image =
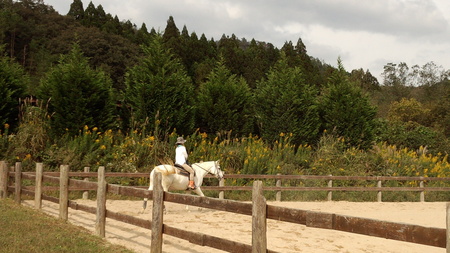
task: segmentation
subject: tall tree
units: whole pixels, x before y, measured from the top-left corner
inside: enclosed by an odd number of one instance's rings
[[[87,26],[88,27],[98,27],[98,13],[97,9],[93,3],[92,4],[92,0],[88,5],[84,13],[84,16],[82,21],[83,25]]]
[[[319,106],[324,130],[330,131],[340,137],[344,137],[347,144],[364,148],[369,148],[374,139],[374,134],[376,109],[370,103],[369,99],[356,84],[349,81],[348,74],[345,70],[340,59],[338,59],[338,70],[333,73],[328,82],[328,86],[324,90],[320,98]]]
[[[141,26],[141,28],[136,32],[135,41],[136,43],[140,45],[145,43],[149,40],[151,35],[150,34],[148,31],[145,23],[144,22]]]
[[[207,81],[200,86],[199,93],[197,100],[198,126],[202,132],[213,133],[232,130],[236,134],[240,136],[251,133],[253,124],[251,108],[251,92],[244,79],[232,74],[224,65],[222,58],[215,68],[210,74]]]
[[[90,67],[87,60],[83,55],[78,45],[74,44],[70,54],[61,56],[60,63],[50,70],[45,78],[41,82],[39,89],[39,97],[45,101],[49,101],[49,114],[52,115],[51,122],[52,130],[55,134],[60,135],[66,133],[74,135],[86,125],[90,127],[97,127],[103,131],[112,127],[113,120],[114,104],[112,101],[111,88],[111,82],[110,78],[100,71],[95,70]]]
[[[318,92],[315,87],[305,83],[301,69],[298,67],[289,67],[286,56],[283,52],[280,59],[268,73],[266,78],[257,83],[257,87],[255,91],[255,111],[257,123],[260,129],[261,136],[268,141],[276,141],[280,133],[293,134],[293,143],[297,144],[308,143],[313,143],[317,140],[320,123],[317,108],[316,98]]]
[[[437,129],[444,133],[448,139],[450,136],[450,80],[442,82],[442,86],[444,87],[441,92],[442,94],[437,100],[432,108],[431,115],[434,119],[433,123]]]
[[[163,41],[165,47],[171,49],[175,55],[184,61],[183,58],[185,48],[183,46],[184,44],[179,31],[172,16],[171,15],[167,21],[167,24],[162,37]],[[186,31],[188,30],[184,27]]]
[[[365,71],[361,68],[360,69],[356,69],[351,71],[350,81],[351,81],[359,85],[364,91],[369,92],[380,90],[380,86],[378,80],[371,74],[369,70]]]
[[[75,20],[83,20],[84,16],[84,9],[83,4],[81,0],[74,0],[72,4],[71,3],[69,11],[67,14],[68,16],[72,16]]]
[[[4,128],[5,124],[9,124],[11,129],[13,129],[17,126],[19,117],[19,99],[24,97],[27,85],[28,85],[29,79],[22,67],[18,64],[14,62],[6,56],[0,56],[0,129]],[[3,47],[0,46],[0,52],[3,51]]]
[[[256,88],[256,82],[262,79],[269,70],[271,66],[275,63],[278,57],[273,55],[278,53],[274,51],[273,45],[257,42],[253,39],[250,43],[249,47],[244,51],[245,58],[244,73],[243,75],[251,88]]]
[[[134,120],[133,124],[152,130],[158,127],[165,133],[169,133],[176,129],[179,134],[191,134],[194,126],[193,95],[193,87],[192,83],[179,59],[174,57],[170,51],[164,47],[160,36],[154,36],[148,45],[143,46],[143,50],[145,55],[141,62],[128,71],[126,78],[126,87],[125,98],[127,103],[131,108]]]
[[[224,57],[226,66],[234,74],[241,75],[245,72],[243,70],[245,65],[244,62],[244,55],[243,51],[240,47],[240,41],[233,33],[232,36],[227,38],[224,34],[218,43],[218,49],[220,54]]]

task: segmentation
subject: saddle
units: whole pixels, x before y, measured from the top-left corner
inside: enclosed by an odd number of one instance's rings
[[[178,174],[188,177],[190,176],[190,173],[183,168],[182,166],[178,164],[174,164],[174,166],[177,170],[177,174]],[[194,172],[194,177],[195,175],[195,170]]]

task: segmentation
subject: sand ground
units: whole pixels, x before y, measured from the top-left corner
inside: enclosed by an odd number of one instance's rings
[[[433,247],[410,243],[331,230],[312,228],[301,225],[277,221],[267,220],[267,233],[268,249],[286,253],[305,252],[323,253],[327,252],[370,253],[404,252],[411,253],[443,253],[447,251],[443,248]],[[361,203],[338,201],[340,202],[269,202],[267,204],[294,208],[341,214],[346,215],[440,228],[446,228],[446,202],[420,203],[415,202],[387,203],[367,202]],[[251,244],[251,216],[242,215],[208,209],[200,210],[196,207],[190,207],[188,211],[184,205],[166,203],[167,212],[164,216],[164,224],[185,230],[216,236],[243,243]],[[106,218],[106,240],[112,243],[122,245],[139,253],[150,251],[151,231]],[[112,211],[134,216],[145,219],[151,219],[151,201],[145,212],[141,214],[142,206],[142,201],[115,200],[107,200],[107,209]],[[212,248],[191,244],[184,240],[169,236],[163,234],[163,252],[171,253],[180,252],[198,253],[209,252],[224,252]],[[93,232],[95,228],[95,215],[75,210],[69,208],[69,221],[76,225],[84,227]],[[58,205],[51,202],[43,201],[43,211],[51,215],[58,216]],[[96,206],[96,201],[79,199],[76,203],[92,206]],[[24,201],[24,205],[33,206],[34,201]]]

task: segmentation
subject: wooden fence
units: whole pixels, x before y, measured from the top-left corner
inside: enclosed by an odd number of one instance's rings
[[[262,193],[268,187],[263,187],[261,181],[254,181],[252,189],[252,203],[244,203],[237,201],[163,192],[160,184],[156,184],[153,191],[131,187],[120,186],[106,183],[105,177],[110,173],[105,173],[104,167],[99,167],[97,174],[98,182],[91,182],[82,180],[70,179],[69,176],[82,176],[75,173],[69,173],[69,166],[61,166],[58,176],[43,173],[43,164],[36,164],[36,173],[22,173],[20,163],[15,163],[14,172],[9,170],[7,163],[1,161],[0,166],[0,197],[4,198],[13,192],[17,203],[21,203],[21,194],[26,194],[35,197],[35,208],[40,209],[42,199],[59,203],[59,218],[67,220],[68,208],[85,211],[96,215],[95,231],[98,236],[105,236],[105,217],[144,228],[151,229],[151,252],[162,252],[162,236],[165,234],[186,240],[192,243],[229,252],[275,252],[268,249],[266,237],[266,219],[271,219],[305,225],[311,227],[336,230],[426,245],[444,248],[450,253],[450,202],[447,206],[447,229],[435,228],[369,219],[329,213],[311,211],[267,205]],[[163,224],[163,205],[165,201],[247,215],[252,215],[252,246],[217,237],[183,230]],[[110,211],[106,207],[106,193],[111,193],[134,197],[153,199],[152,220],[146,220]],[[68,193],[72,190],[97,190],[97,208],[78,204],[68,199]],[[43,195],[43,183],[50,183],[59,184],[59,198]],[[22,187],[22,179],[35,180],[35,187]],[[160,182],[161,175],[157,174],[156,182]],[[10,183],[12,176],[15,184]],[[115,173],[114,176],[123,176]],[[277,188],[272,190],[281,190]]]
[[[303,192],[318,191],[323,191],[327,192],[327,201],[333,201],[333,192],[377,192],[377,202],[382,202],[382,192],[418,192],[420,202],[425,202],[425,192],[450,192],[450,187],[430,187],[425,183],[432,182],[450,182],[450,177],[418,177],[384,176],[334,176],[330,175],[326,176],[308,175],[262,175],[240,174],[225,174],[218,186],[202,186],[203,190],[219,191],[219,198],[224,199],[224,191],[253,191],[252,186],[226,186],[225,181],[228,179],[242,179],[265,180],[275,180],[275,186],[266,185],[262,187],[264,191],[276,191],[276,201],[281,201],[283,191],[299,191]],[[323,181],[327,182],[327,186],[317,186],[313,187],[307,186],[282,186],[282,182],[290,180],[319,181]],[[376,182],[376,187],[350,187],[334,186],[333,182],[338,181],[361,181]],[[128,173],[106,172],[105,177],[143,178],[149,178],[149,173]],[[419,187],[389,187],[383,186],[383,183],[389,181],[414,181],[418,182]],[[69,177],[81,177],[86,179],[98,177],[96,172],[89,172],[89,167],[85,167],[83,172],[69,172]],[[46,175],[53,176],[58,176],[60,172],[45,172]],[[213,177],[212,175],[207,175],[206,178]],[[147,186],[137,187],[142,188],[149,188]],[[86,191],[83,198],[87,198]],[[47,190],[53,189],[50,187],[46,187]]]

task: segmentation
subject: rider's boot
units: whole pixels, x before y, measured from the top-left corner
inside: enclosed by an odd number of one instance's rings
[[[194,181],[190,180],[189,183],[188,188],[192,190],[196,189],[196,187],[194,183]]]

